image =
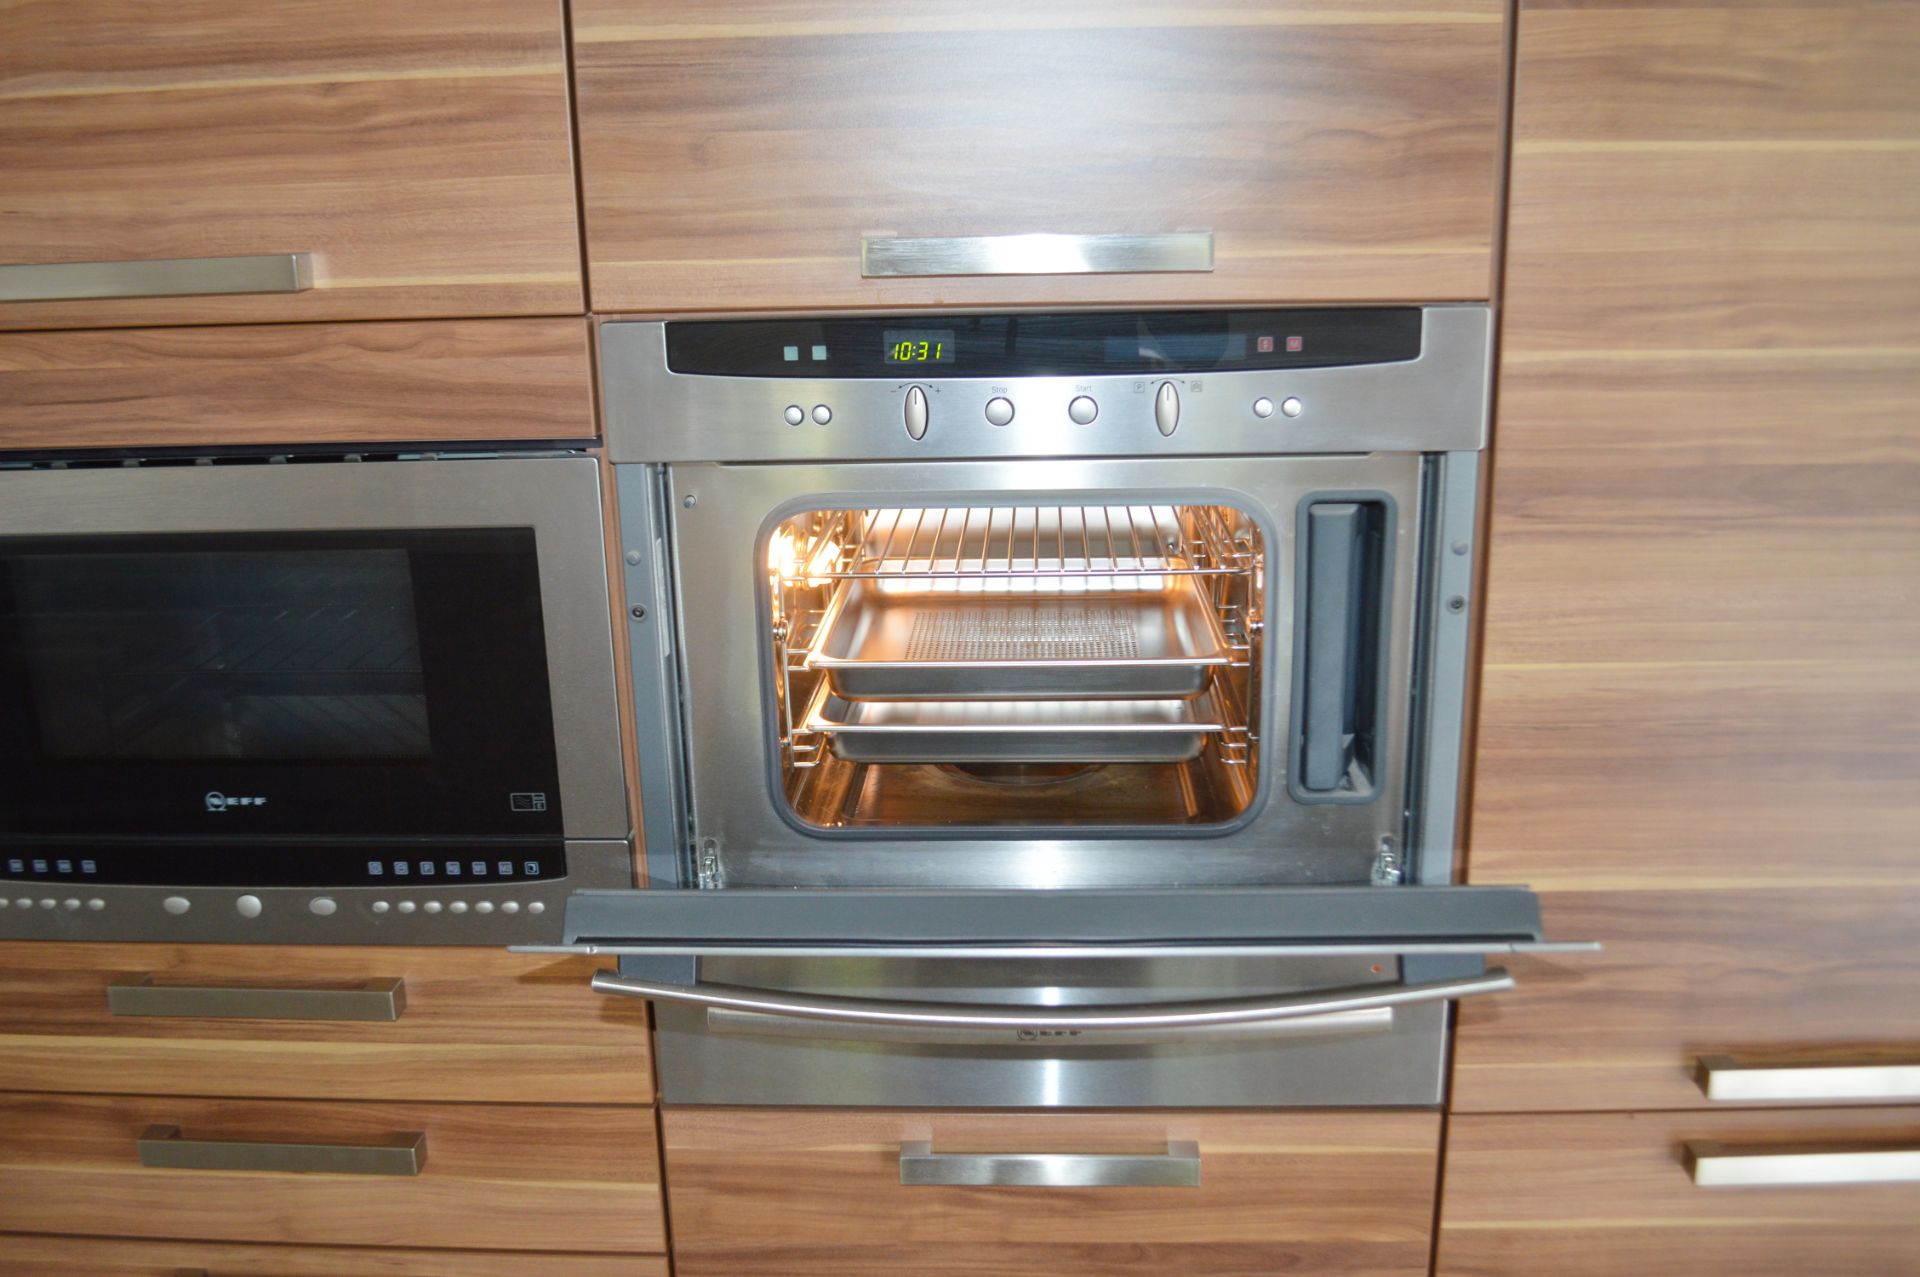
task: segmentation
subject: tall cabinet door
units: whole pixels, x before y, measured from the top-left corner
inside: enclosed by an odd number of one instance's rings
[[[24,0],[0,6],[0,329],[579,312],[582,304],[562,7],[557,0],[305,0],[300,4],[226,0],[131,4],[108,0]]]
[[[1479,299],[1488,296],[1502,82],[1503,5],[1494,0],[1239,0],[1197,6],[1174,0],[945,0],[908,4],[860,0],[769,0],[721,7],[695,0],[578,0],[572,5],[592,294],[597,311],[970,304]],[[1119,243],[1005,241],[1028,235],[1140,237]],[[1113,273],[1021,274],[1093,266]],[[1211,232],[1212,261],[1195,260]]]

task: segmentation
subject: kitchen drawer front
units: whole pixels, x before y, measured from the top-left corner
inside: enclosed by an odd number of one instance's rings
[[[0,449],[67,450],[82,448],[356,444],[388,442],[587,439],[595,435],[586,322],[575,318],[316,324],[0,334]]]
[[[520,955],[492,949],[18,944],[0,945],[0,1079],[13,1090],[310,1098],[649,1104],[653,1097],[645,1007],[592,994],[593,960]],[[376,1015],[396,1018],[279,1018],[319,1014],[326,1017]],[[243,999],[222,998],[222,990],[240,990]]]
[[[398,5],[356,0],[266,6],[246,0],[188,0],[154,9],[97,0],[29,0],[0,7],[0,185],[0,266],[65,266],[0,282],[0,298],[68,298],[0,301],[0,329],[576,312],[582,309],[562,8],[550,0],[430,0]],[[311,283],[304,291],[200,293],[206,288],[298,286],[227,279],[221,258],[284,258],[306,253]],[[180,278],[156,284],[112,281],[108,296],[71,296],[91,273],[73,264],[181,261]],[[147,287],[165,295],[126,296]]]
[[[683,1277],[913,1273],[942,1277],[1013,1272],[1064,1274],[1206,1273],[1216,1277],[1262,1277],[1280,1271],[1415,1277],[1427,1272],[1438,1135],[1436,1114],[1408,1111],[1053,1113],[910,1113],[866,1110],[663,1110],[666,1161],[671,1177],[676,1271]],[[1060,1187],[903,1184],[903,1144],[908,1147],[906,1174],[933,1180],[1023,1173],[1019,1154],[1064,1154],[1049,1172],[1078,1182],[1131,1174],[1160,1183],[1198,1168],[1198,1186]]]
[[[662,1252],[665,1248],[653,1110],[642,1108],[215,1100],[168,1097],[71,1096],[0,1094],[0,1229],[291,1244],[598,1252]]]
[[[1902,1277],[1920,1270],[1920,1182],[1702,1187],[1692,1182],[1687,1146],[1713,1159],[1745,1161],[1760,1150],[1785,1155],[1773,1168],[1785,1179],[1805,1179],[1814,1165],[1805,1155],[1837,1149],[1909,1150],[1920,1175],[1920,1108],[1456,1117],[1450,1122],[1437,1277],[1610,1277],[1624,1273],[1658,1273],[1666,1277],[1802,1277]]]
[[[1305,0],[1247,0],[1227,7],[1149,0],[1100,5],[1073,0],[1004,0],[891,8],[847,0],[783,0],[720,8],[694,0],[575,0],[572,11],[592,294],[596,311],[1098,303],[1470,300],[1488,297],[1503,77],[1501,4],[1468,0],[1442,7],[1406,0],[1328,6]],[[1156,274],[1131,259],[1109,273],[977,274],[978,269],[1061,269],[1061,262],[939,265],[940,274],[863,278],[862,241],[962,237],[961,256],[985,248],[976,238],[1038,233],[1078,235],[1213,233],[1212,270]]]
[[[594,1256],[574,1254],[508,1254],[459,1251],[336,1249],[242,1246],[204,1242],[113,1241],[49,1236],[0,1235],[0,1269],[13,1277],[668,1277],[667,1260],[660,1256]]]
[[[1900,1102],[1920,1100],[1920,955],[1912,941],[1920,926],[1920,888],[1678,892],[1633,891],[1541,893],[1548,933],[1597,939],[1607,946],[1600,954],[1516,957],[1510,964],[1519,986],[1491,1007],[1464,1000],[1457,1011],[1452,1106],[1455,1113],[1715,1108],[1755,1103]],[[1718,1065],[1712,1099],[1705,1066],[1721,1058],[1738,1070],[1775,1069],[1769,1085],[1726,1085],[1733,1071]],[[1758,1095],[1755,1100],[1719,1099],[1728,1093]],[[1846,1070],[1815,1075],[1814,1067]]]

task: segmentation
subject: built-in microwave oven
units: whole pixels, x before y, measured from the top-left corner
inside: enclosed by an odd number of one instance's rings
[[[584,454],[488,457],[238,458],[21,465],[0,471],[0,938],[471,944],[536,940],[558,929],[562,903],[575,887],[632,885],[597,460]]]

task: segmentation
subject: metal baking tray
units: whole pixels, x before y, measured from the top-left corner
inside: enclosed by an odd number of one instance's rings
[[[1187,761],[1201,753],[1209,735],[1226,730],[1210,696],[1179,699],[1061,701],[851,701],[834,694],[823,680],[807,713],[803,730],[827,735],[835,756],[857,763],[1163,763]]]
[[[1218,618],[1191,576],[1166,576],[1159,588],[1107,593],[979,593],[890,591],[864,578],[844,582],[829,603],[805,662],[808,668],[825,671],[835,693],[849,700],[1167,699],[1194,696],[1206,686],[1212,668],[1229,664],[1232,654]]]

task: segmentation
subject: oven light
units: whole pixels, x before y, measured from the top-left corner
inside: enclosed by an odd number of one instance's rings
[[[791,580],[799,576],[801,567],[798,548],[790,532],[783,529],[775,532],[769,543],[768,552],[768,569],[783,580]]]

